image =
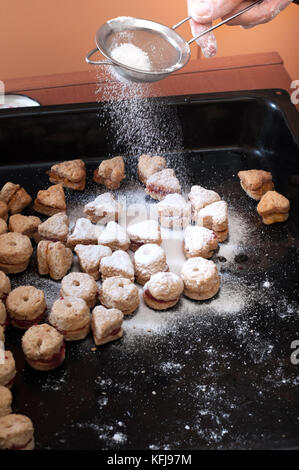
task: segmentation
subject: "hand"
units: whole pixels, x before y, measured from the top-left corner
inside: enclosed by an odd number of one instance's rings
[[[225,19],[250,5],[252,1],[232,0],[188,0],[188,7],[189,15],[193,18],[190,22],[193,36],[197,36],[202,32],[212,26],[212,22],[220,18]],[[247,12],[229,22],[229,25],[240,25],[246,28],[250,28],[259,24],[270,22],[275,17],[293,1],[291,0],[264,0],[262,3],[257,5]],[[215,55],[217,51],[217,42],[214,33],[208,33],[197,41],[198,45],[200,46],[205,57],[211,57]]]

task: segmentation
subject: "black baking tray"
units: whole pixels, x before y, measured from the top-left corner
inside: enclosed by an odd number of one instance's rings
[[[171,134],[156,149],[151,139],[144,143],[144,151],[161,151],[182,178],[184,190],[196,183],[218,191],[228,203],[231,211],[245,221],[244,240],[236,250],[243,256],[227,260],[214,257],[222,275],[222,290],[229,284],[232,297],[238,293],[242,302],[240,309],[226,294],[220,308],[213,310],[213,300],[202,304],[184,301],[166,314],[153,311],[153,318],[163,315],[167,320],[163,333],[148,330],[134,336],[132,331],[119,341],[92,351],[93,343],[91,335],[84,341],[67,344],[66,360],[62,367],[50,373],[38,373],[26,365],[20,346],[22,332],[11,328],[7,332],[7,346],[15,355],[18,373],[13,390],[15,411],[29,415],[35,424],[36,449],[170,449],[260,449],[297,448],[299,427],[299,367],[291,343],[299,338],[299,126],[298,113],[284,90],[258,90],[240,92],[151,99],[158,114],[172,124]],[[49,184],[46,172],[52,162],[82,157],[88,166],[88,194],[100,191],[91,181],[92,171],[106,156],[122,153],[126,158],[128,179],[124,182],[124,189],[138,187],[136,172],[137,155],[131,155],[128,143],[114,137],[107,104],[80,104],[0,111],[1,187],[7,180],[22,184],[32,196]],[[285,223],[264,227],[256,212],[256,203],[247,197],[240,187],[237,174],[240,169],[261,168],[272,172],[276,189],[291,200],[290,219]],[[28,272],[12,276],[13,286],[30,282],[37,263],[34,255]],[[78,195],[66,190],[69,204],[75,205]],[[231,238],[238,235],[238,224],[234,223],[230,233]],[[176,128],[182,146],[176,148],[177,138],[172,138]],[[52,294],[50,287],[46,292],[48,303]],[[30,207],[25,213],[34,213]]]

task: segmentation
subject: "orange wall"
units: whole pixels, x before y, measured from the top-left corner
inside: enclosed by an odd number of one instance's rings
[[[110,18],[122,15],[145,17],[170,25],[187,16],[186,0],[35,0],[0,0],[0,80],[11,78],[86,70],[90,67],[85,63],[84,58],[87,51],[94,47],[94,35],[98,27]],[[298,40],[299,6],[292,5],[271,23],[251,30],[244,30],[238,27],[231,28],[225,27],[216,32],[219,42],[219,56],[266,51],[278,51],[285,61],[286,67],[293,79],[299,79],[299,59],[296,47]],[[188,39],[191,35],[188,25],[181,27],[181,34]],[[197,56],[197,46],[192,46],[193,58]]]

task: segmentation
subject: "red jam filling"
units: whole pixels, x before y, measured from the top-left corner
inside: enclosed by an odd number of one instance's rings
[[[119,327],[115,329],[114,330],[104,337],[103,338],[103,339],[108,338],[108,337],[117,335],[120,331],[121,329],[121,327]]]
[[[65,344],[63,343],[60,349],[57,353],[55,353],[48,359],[40,359],[32,361],[33,362],[42,363],[46,364],[52,368],[58,367],[62,362],[64,360],[65,354]]]
[[[0,299],[1,301],[2,299],[3,303],[5,303],[8,296],[8,293],[4,293]]]
[[[60,332],[64,337],[67,334],[75,332],[78,332],[85,329],[87,326],[87,324],[82,327],[76,329],[70,330],[65,330],[59,329],[56,325],[55,327],[59,333]]]
[[[39,324],[42,320],[45,314],[47,309],[45,309],[43,313],[39,316],[32,320],[21,320],[14,318],[13,319],[13,323],[17,326],[21,328],[29,328],[34,325]]]
[[[152,295],[147,288],[145,291],[145,294],[148,298],[160,303],[164,303],[173,302],[177,300],[177,299],[162,300],[158,299],[157,299],[153,296]]]
[[[158,194],[162,196],[165,196],[169,194],[173,193],[173,190],[168,190],[170,191],[163,190],[160,188],[154,185],[148,185],[147,188],[148,191],[154,193]]]
[[[5,387],[9,388],[13,386],[15,380],[15,376],[5,385]]]
[[[32,438],[22,446],[13,446],[8,449],[10,450],[22,450],[24,449],[29,445],[32,440]]]

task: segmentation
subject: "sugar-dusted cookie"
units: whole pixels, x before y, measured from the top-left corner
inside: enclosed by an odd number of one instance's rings
[[[99,223],[104,225],[111,221],[117,222],[119,217],[119,213],[121,209],[121,204],[117,201],[115,199],[112,193],[107,192],[98,196],[96,199],[90,202],[84,206],[84,214],[94,223]]]
[[[169,194],[157,204],[157,207],[159,216],[159,220],[162,227],[173,229],[178,229],[187,227],[191,222],[192,217],[191,210],[191,203],[186,201],[182,195],[176,193],[174,194]]]
[[[220,278],[216,264],[213,261],[198,257],[187,259],[182,268],[181,274],[184,284],[184,295],[195,300],[204,300],[209,299],[216,295],[220,287]]]
[[[110,247],[113,251],[117,250],[121,250],[128,251],[130,244],[130,240],[128,235],[125,229],[115,222],[111,220],[107,225],[103,231],[98,238],[98,244]]]
[[[121,310],[124,315],[128,315],[134,312],[138,308],[139,304],[139,294],[138,289],[129,279],[120,277],[108,277],[103,283],[100,289],[100,300],[103,305],[108,309],[115,308]]]
[[[130,250],[135,251],[143,245],[148,243],[153,244],[161,245],[162,241],[160,227],[157,221],[152,219],[149,219],[135,224],[131,224],[127,229],[127,232],[130,239]]]
[[[11,291],[7,297],[6,304],[7,311],[10,317],[11,324],[16,327],[22,329],[27,329],[32,326],[41,322],[45,314],[47,306],[44,293],[43,291],[32,286],[19,286]]]
[[[102,306],[98,306],[93,309],[92,315],[91,326],[93,334],[94,341],[97,346],[102,345],[120,338],[123,336],[123,330],[122,326],[123,320],[123,314],[120,310],[116,309],[107,309]]]
[[[52,307],[49,317],[49,323],[61,333],[66,341],[74,341],[84,339],[88,334],[90,330],[90,310],[86,302],[82,298],[66,296],[62,299],[55,301]]]
[[[2,271],[0,271],[0,300],[4,302],[5,302],[8,295],[11,290],[11,283],[9,277]]]
[[[76,245],[74,250],[78,258],[80,266],[82,271],[90,275],[97,281],[100,277],[100,272],[99,272],[101,260],[112,255],[112,250],[108,247],[101,245]]]
[[[164,310],[175,306],[178,302],[182,293],[183,293],[184,285],[181,277],[174,273],[170,272],[161,272],[155,274],[151,276],[150,280],[144,285],[143,297],[146,304],[151,308],[158,310]]]
[[[204,227],[198,226],[189,226],[185,229],[184,236],[183,248],[186,258],[199,257],[207,258],[211,258],[218,247],[218,240],[215,232],[211,230]]]
[[[147,179],[155,173],[159,172],[166,168],[166,161],[164,157],[160,156],[151,156],[143,154],[139,157],[138,164],[138,175],[139,179],[142,183],[146,185],[147,181]]]
[[[198,185],[196,185],[191,187],[191,190],[188,196],[192,206],[193,212],[197,212],[208,205],[221,200],[221,199],[218,193],[212,190],[209,190]]]
[[[98,238],[102,230],[99,226],[92,223],[89,219],[85,218],[79,218],[76,222],[72,232],[67,239],[67,246],[72,249],[77,245],[96,245],[98,242]]]
[[[98,287],[94,278],[91,276],[85,273],[72,272],[65,276],[62,280],[60,293],[61,297],[71,297],[80,298],[84,300],[87,304],[89,308],[93,308],[95,306],[98,296]]]
[[[118,276],[130,279],[134,283],[134,267],[130,257],[126,251],[120,250],[116,250],[111,256],[105,257],[101,260],[100,266],[100,270],[102,277],[102,281],[109,277]]]
[[[208,205],[194,214],[194,220],[197,225],[205,227],[215,232],[216,235],[219,242],[223,242],[228,236],[228,212],[227,203],[224,201],[218,201]]]
[[[134,261],[136,281],[139,284],[144,285],[150,279],[153,274],[160,272],[165,272],[170,271],[166,260],[166,256],[165,252],[162,247],[156,244],[146,244],[138,248],[134,255]]]
[[[64,336],[53,327],[45,323],[40,325],[35,325],[29,328],[22,337],[22,348],[27,362],[32,368],[43,371],[53,370],[61,365],[65,358],[65,349]]]
[[[153,199],[160,200],[164,199],[168,194],[181,193],[181,187],[173,169],[166,169],[159,172],[155,173],[147,179],[146,188],[145,190],[147,194],[151,196]]]

